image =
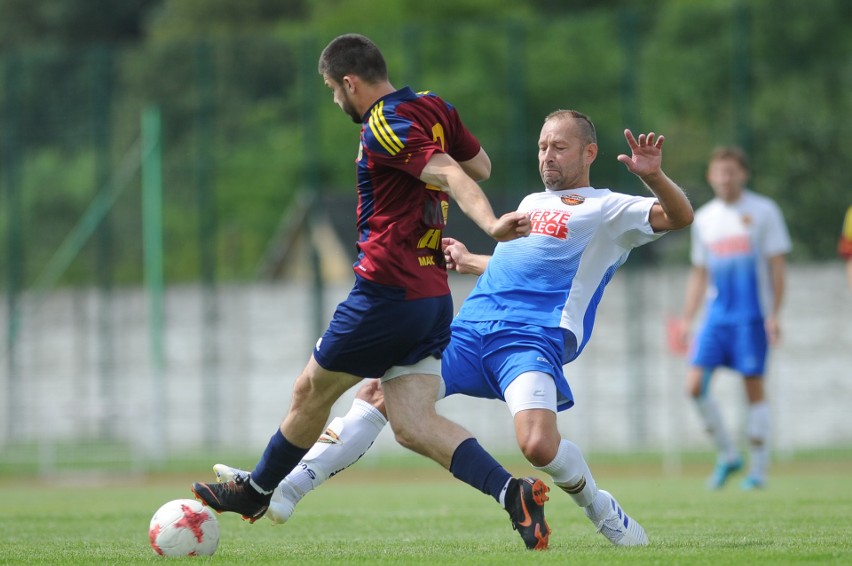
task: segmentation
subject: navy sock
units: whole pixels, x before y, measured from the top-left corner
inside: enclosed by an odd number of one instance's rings
[[[451,461],[450,472],[458,479],[476,488],[482,492],[491,495],[496,501],[500,502],[500,494],[503,488],[512,477],[510,473],[504,468],[487,452],[481,446],[475,438],[469,438],[461,443],[454,452]]]
[[[266,492],[271,492],[287,474],[295,468],[309,450],[300,448],[290,443],[278,429],[272,436],[263,454],[251,474],[251,478],[254,483]]]

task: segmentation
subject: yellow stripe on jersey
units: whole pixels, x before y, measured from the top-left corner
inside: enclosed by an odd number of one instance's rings
[[[376,138],[390,155],[395,155],[403,149],[404,145],[390,127],[382,113],[384,102],[382,101],[371,110],[371,116],[368,122],[370,128]]]

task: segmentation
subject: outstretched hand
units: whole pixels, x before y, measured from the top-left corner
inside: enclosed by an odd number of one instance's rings
[[[628,145],[632,152],[631,156],[624,154],[618,155],[617,159],[624,164],[630,172],[642,178],[651,175],[659,173],[661,169],[662,155],[662,146],[665,139],[663,135],[658,136],[653,132],[646,134],[640,134],[637,140],[629,129],[625,129],[624,135]]]

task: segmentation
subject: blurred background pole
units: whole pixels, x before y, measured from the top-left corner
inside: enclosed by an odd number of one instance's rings
[[[639,298],[643,296],[642,279],[642,267],[644,255],[635,250],[624,267],[626,301],[626,330],[627,342],[626,371],[628,376],[627,385],[631,401],[626,409],[628,417],[629,442],[634,449],[641,450],[647,441],[646,421],[644,417],[647,409],[645,342],[643,329],[646,315],[643,302]],[[622,113],[625,126],[631,129],[634,133],[644,131],[645,125],[640,123],[639,112],[638,80],[640,60],[634,55],[638,52],[638,38],[637,11],[632,8],[626,8],[620,12],[620,33],[622,53],[621,98]],[[619,170],[619,183],[623,188],[636,185],[636,178],[622,166]]]
[[[215,185],[212,178],[213,164],[213,151],[214,91],[215,77],[213,44],[203,41],[196,49],[196,86],[198,94],[198,103],[195,117],[197,136],[196,149],[197,153],[195,174],[198,215],[198,234],[202,287],[201,364],[203,437],[205,447],[212,448],[221,437],[219,413],[220,358],[219,353],[219,313],[217,279],[217,215]]]
[[[96,269],[98,284],[98,316],[97,320],[98,336],[98,371],[101,401],[104,407],[100,420],[98,434],[105,439],[113,438],[117,429],[120,403],[117,395],[115,365],[115,331],[113,317],[113,269],[116,264],[113,247],[114,235],[110,215],[107,211],[98,226],[96,236]],[[112,50],[104,46],[98,46],[91,51],[92,85],[91,112],[93,144],[95,151],[95,163],[94,180],[95,192],[106,196],[112,193],[110,149],[111,145],[112,69]]]
[[[161,119],[159,107],[149,106],[143,111],[141,127],[142,133],[142,151],[141,160],[144,269],[149,308],[149,332],[153,393],[152,429],[155,433],[151,443],[151,455],[153,462],[160,466],[164,463],[167,441],[165,425],[168,412],[165,377],[164,332],[164,303],[162,189],[162,162]]]
[[[24,421],[20,418],[21,412],[26,410],[26,406],[20,398],[20,379],[16,343],[21,324],[22,295],[24,267],[23,260],[24,256],[22,232],[23,208],[20,181],[20,157],[22,146],[18,120],[19,102],[20,63],[17,55],[13,53],[3,57],[3,76],[5,88],[3,99],[2,122],[3,126],[0,132],[0,169],[2,176],[2,184],[5,189],[5,201],[1,207],[5,214],[6,238],[6,278],[7,333],[3,356],[7,370],[6,415],[6,429],[7,440],[15,440],[18,436],[20,425]]]
[[[524,72],[526,67],[525,60],[526,33],[524,28],[516,22],[512,22],[507,25],[506,33],[507,39],[507,83],[508,103],[507,107],[509,132],[513,132],[507,139],[508,161],[508,176],[509,192],[504,196],[509,197],[508,202],[513,202],[512,198],[521,198],[528,193],[524,185],[525,173],[529,166],[528,159],[531,154],[526,133],[526,118],[528,114],[525,93],[527,87]]]
[[[325,315],[324,300],[325,288],[319,248],[315,227],[324,205],[324,192],[319,175],[318,147],[320,147],[318,110],[317,103],[318,97],[317,86],[323,83],[316,71],[316,64],[319,54],[315,40],[308,36],[302,43],[301,86],[300,100],[305,166],[305,187],[309,201],[309,227],[307,241],[312,281],[312,293],[313,311],[312,315],[313,331],[311,345],[321,335],[325,328]]]
[[[424,46],[422,36],[422,26],[409,23],[404,28],[402,35],[403,55],[405,62],[401,69],[405,84],[416,85],[421,80],[422,72],[422,58],[421,51]]]
[[[734,128],[737,144],[745,150],[750,157],[752,154],[750,93],[751,73],[751,51],[750,47],[751,35],[751,18],[750,9],[746,2],[741,0],[735,5],[733,19],[732,93],[732,101],[734,120]]]

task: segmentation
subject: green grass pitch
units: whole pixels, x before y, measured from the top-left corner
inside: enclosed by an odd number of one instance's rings
[[[744,494],[738,490],[738,478],[721,492],[706,492],[702,484],[706,466],[693,466],[675,477],[666,477],[657,466],[621,464],[597,465],[591,460],[599,485],[615,494],[626,511],[642,523],[652,541],[648,548],[615,548],[599,535],[567,495],[553,488],[545,511],[552,530],[548,552],[528,552],[509,523],[506,513],[490,498],[471,489],[430,463],[401,467],[362,462],[306,497],[288,524],[275,527],[265,519],[251,525],[232,514],[218,515],[222,539],[213,557],[186,559],[198,563],[241,564],[395,564],[452,565],[581,564],[631,565],[744,564],[852,564],[852,462],[775,464],[768,490]],[[151,515],[165,500],[190,497],[190,481],[213,476],[200,467],[198,474],[167,474],[129,478],[80,476],[49,479],[0,477],[0,564],[147,564],[175,560],[156,556],[148,545],[147,528]],[[520,463],[509,467],[515,474],[528,475],[531,468]]]

